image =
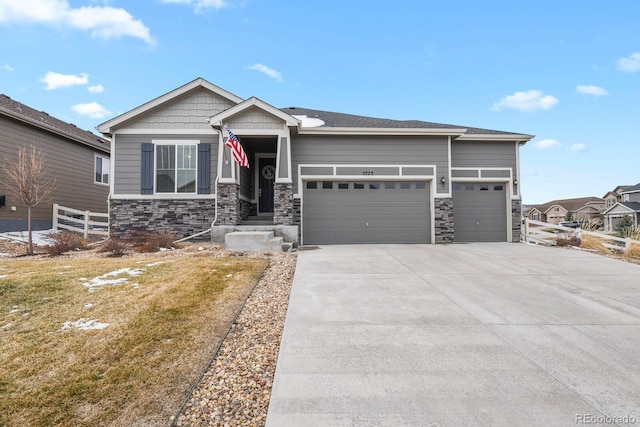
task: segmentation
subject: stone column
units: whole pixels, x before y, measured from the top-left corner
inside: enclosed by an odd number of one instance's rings
[[[274,224],[283,225],[295,225],[295,216],[293,192],[293,184],[289,183],[276,183],[274,185]]]
[[[217,195],[217,219],[216,224],[221,225],[238,225],[240,221],[240,188],[238,184],[232,183],[218,183],[216,197]]]
[[[434,215],[435,237],[435,243],[450,243],[454,241],[454,231],[453,200],[450,198],[434,198]]]
[[[522,217],[521,212],[521,200],[511,200],[512,224],[512,242],[520,242],[521,240]]]

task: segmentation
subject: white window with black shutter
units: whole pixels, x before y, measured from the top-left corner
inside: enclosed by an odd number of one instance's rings
[[[196,140],[155,140],[151,143],[142,143],[141,170],[141,194],[210,194],[210,144],[200,143]]]

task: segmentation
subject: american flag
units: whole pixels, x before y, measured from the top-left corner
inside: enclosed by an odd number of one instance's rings
[[[233,157],[238,164],[245,167],[249,168],[249,164],[248,159],[244,150],[237,137],[232,133],[230,129],[225,126],[225,128],[229,135],[229,137],[225,145],[230,147]]]

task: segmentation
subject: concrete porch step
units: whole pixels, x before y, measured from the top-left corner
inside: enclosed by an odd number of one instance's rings
[[[225,235],[225,246],[227,250],[236,251],[280,252],[283,252],[284,239],[281,237],[275,237],[273,231],[235,231]]]

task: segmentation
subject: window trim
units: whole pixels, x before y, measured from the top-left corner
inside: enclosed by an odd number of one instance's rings
[[[200,142],[199,140],[153,140],[153,181],[154,185],[153,192],[154,195],[188,195],[190,196],[198,194],[198,146]],[[175,154],[175,160],[176,164],[174,167],[174,192],[158,191],[158,185],[157,180],[158,176],[157,159],[157,146],[174,146]],[[194,147],[194,152],[195,158],[192,162],[196,165],[194,169],[181,169],[184,170],[195,170],[194,191],[192,192],[178,192],[177,189],[178,182],[177,181],[177,172],[178,146],[190,146]]]
[[[111,181],[111,175],[110,170],[111,166],[110,157],[108,157],[94,153],[94,163],[93,182],[98,185],[109,186]],[[108,162],[107,173],[107,183],[100,181],[96,180],[98,158],[101,162],[101,169],[104,161]],[[104,179],[105,172],[101,173],[101,178]]]

